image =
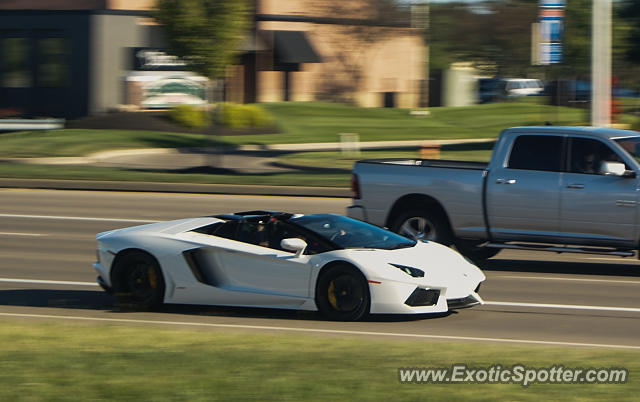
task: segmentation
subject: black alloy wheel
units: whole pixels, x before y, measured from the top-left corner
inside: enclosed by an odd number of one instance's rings
[[[346,321],[353,321],[360,320],[368,314],[370,306],[370,296],[368,284],[365,278],[360,271],[353,267],[345,264],[340,264],[329,268],[323,273],[318,280],[316,292],[316,303],[321,313],[331,320]]]

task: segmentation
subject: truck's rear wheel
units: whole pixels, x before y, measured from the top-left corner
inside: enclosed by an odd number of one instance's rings
[[[416,240],[423,240],[434,241],[446,245],[451,245],[453,242],[453,237],[445,218],[441,214],[422,210],[414,209],[400,214],[394,219],[390,229],[395,232],[409,238]]]

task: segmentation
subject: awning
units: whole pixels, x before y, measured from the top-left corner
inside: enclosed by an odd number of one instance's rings
[[[269,48],[259,36],[252,32],[245,37],[242,44],[240,48],[243,52],[260,52],[268,50]]]
[[[273,31],[275,63],[280,64],[318,63],[322,61],[307,39],[305,33],[301,31]]]

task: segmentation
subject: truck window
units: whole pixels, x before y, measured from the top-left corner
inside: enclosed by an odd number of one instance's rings
[[[529,135],[522,135],[516,138],[511,151],[507,167],[513,169],[548,171],[562,171],[562,163],[563,137],[559,136]]]
[[[570,147],[569,164],[569,170],[571,173],[592,174],[601,174],[600,169],[601,163],[605,161],[610,162],[617,162],[624,163],[620,157],[608,146],[600,141],[587,138],[572,138]],[[630,169],[627,165],[626,169]]]
[[[633,157],[636,161],[640,162],[640,137],[635,136],[633,137],[628,137],[616,139],[615,140],[621,147]]]

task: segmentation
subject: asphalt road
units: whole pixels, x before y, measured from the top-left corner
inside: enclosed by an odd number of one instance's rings
[[[325,321],[316,313],[260,309],[189,306],[166,306],[161,312],[147,313],[124,312],[114,308],[113,300],[95,285],[95,276],[91,264],[95,258],[95,233],[111,229],[162,220],[252,209],[282,210],[307,213],[316,212],[343,213],[350,200],[331,198],[274,197],[108,192],[24,190],[0,190],[0,319],[44,319],[63,316],[67,319],[165,325],[184,325],[231,330],[297,331],[305,333],[463,340],[570,345],[607,345],[611,347],[640,348],[640,266],[637,260],[590,255],[563,255],[535,252],[504,251],[482,266],[488,278],[480,292],[487,304],[438,317],[392,316],[373,317],[366,322],[342,323]]]

